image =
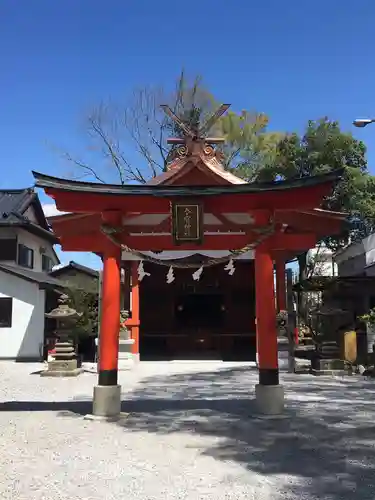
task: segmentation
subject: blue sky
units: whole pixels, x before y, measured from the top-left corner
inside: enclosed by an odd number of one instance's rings
[[[373,61],[375,5],[374,0],[317,0],[313,2],[266,0],[262,2],[211,0],[192,0],[186,4],[169,0],[158,2],[150,0],[65,0],[59,3],[48,0],[2,0],[0,7],[0,48],[2,66],[0,77],[0,134],[2,145],[0,153],[1,176],[0,188],[32,186],[31,169],[54,175],[66,175],[71,168],[61,159],[56,146],[74,153],[81,151],[87,143],[83,130],[83,116],[103,98],[125,99],[136,86],[155,85],[172,86],[182,66],[190,75],[201,74],[207,87],[222,101],[231,103],[234,109],[253,109],[270,115],[270,129],[284,131],[301,131],[307,120],[327,116],[340,121],[343,129],[352,130],[355,136],[367,142],[370,169],[375,172],[375,126],[357,130],[350,125],[354,117],[375,116],[375,69]],[[65,262],[72,258],[86,265],[99,265],[94,256],[65,254],[61,257]],[[42,203],[51,203],[50,199],[41,194]]]

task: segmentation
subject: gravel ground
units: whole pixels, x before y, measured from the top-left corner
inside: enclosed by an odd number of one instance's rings
[[[124,499],[129,500],[189,499],[194,500],[290,499],[375,500],[375,382],[355,377],[339,378],[282,374],[287,400],[287,408],[284,417],[270,419],[256,416],[252,399],[257,376],[256,370],[247,364],[210,362],[184,363],[140,363],[134,370],[121,372],[120,379],[123,390],[123,411],[128,414],[118,423],[101,423],[84,420],[81,415],[89,412],[92,388],[96,381],[96,373],[86,373],[75,380],[42,378],[35,374],[43,365],[0,362],[0,498],[6,500]]]

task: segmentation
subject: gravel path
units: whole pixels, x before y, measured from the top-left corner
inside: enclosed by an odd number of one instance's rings
[[[87,373],[74,380],[42,378],[32,373],[41,369],[41,365],[0,362],[0,498],[6,500],[63,500],[67,499],[104,500],[165,500],[184,499],[199,500],[286,499],[375,500],[375,383],[358,378],[314,378],[308,375],[282,375],[287,397],[287,409],[283,417],[271,419],[255,417],[252,398],[257,377],[255,370],[247,364],[210,362],[184,363],[141,363],[132,371],[121,372],[120,380],[123,388],[123,410],[129,415],[118,423],[102,423],[86,421],[81,416],[90,411],[90,401],[97,374]]]

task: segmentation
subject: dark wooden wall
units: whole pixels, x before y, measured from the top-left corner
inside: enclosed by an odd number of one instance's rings
[[[221,350],[231,350],[232,346],[241,344],[239,340],[251,337],[255,343],[255,303],[254,266],[252,261],[237,261],[235,265],[236,269],[235,273],[231,276],[224,269],[225,263],[210,267],[205,267],[198,283],[192,279],[192,273],[197,269],[174,269],[175,281],[170,284],[166,283],[167,266],[156,265],[148,263],[144,264],[145,270],[152,275],[144,278],[140,286],[140,342],[141,348],[153,337],[172,339],[168,341],[170,347],[179,335],[188,337],[186,347],[180,342],[176,349],[188,349],[189,337],[207,335],[206,344]],[[222,324],[212,328],[205,328],[203,332],[194,331],[190,328],[185,328],[175,320],[175,311],[179,296],[192,293],[211,294],[218,294],[222,296],[222,302],[225,307]]]

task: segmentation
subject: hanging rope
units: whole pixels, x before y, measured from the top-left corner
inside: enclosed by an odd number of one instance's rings
[[[208,258],[204,263],[191,263],[187,262],[183,263],[178,259],[167,259],[165,260],[146,255],[136,250],[132,249],[117,240],[116,235],[122,232],[122,229],[103,224],[101,227],[101,232],[124,251],[133,255],[141,260],[160,265],[176,268],[189,268],[194,269],[202,267],[210,267],[221,263],[230,261],[230,260],[243,254],[253,249],[274,233],[275,229],[274,224],[259,232],[259,238],[252,243],[240,249],[234,250],[229,250],[229,254],[225,256],[214,258]]]

